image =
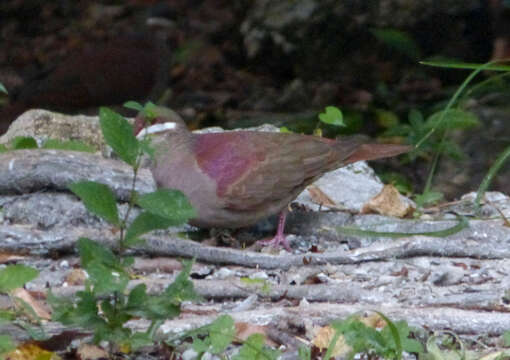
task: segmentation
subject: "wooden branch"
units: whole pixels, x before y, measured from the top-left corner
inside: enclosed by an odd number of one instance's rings
[[[19,150],[0,153],[0,195],[11,194],[21,194],[50,189],[61,190],[67,190],[70,183],[81,180],[88,180],[100,182],[110,186],[120,200],[126,201],[129,197],[129,193],[132,180],[132,169],[120,161],[106,159],[100,155],[73,151],[51,150],[38,149],[36,150]],[[141,192],[153,191],[156,187],[149,171],[141,168],[137,183],[137,190]]]

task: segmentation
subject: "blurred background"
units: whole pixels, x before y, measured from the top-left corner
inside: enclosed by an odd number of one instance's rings
[[[215,125],[228,129],[269,123],[298,132],[311,133],[317,126],[317,115],[327,106],[334,105],[342,110],[347,127],[321,126],[325,136],[333,137],[344,134],[363,133],[382,141],[417,144],[437,121],[437,112],[443,108],[470,71],[426,66],[418,62],[424,60],[483,63],[491,60],[502,60],[510,55],[507,42],[510,37],[510,3],[504,0],[370,0],[335,1],[331,0],[245,0],[231,1],[215,0],[129,1],[3,0],[0,4],[0,80],[9,92],[0,98],[0,135],[20,113],[33,107],[71,113],[97,114],[99,105],[108,105],[120,110],[123,103],[129,100],[158,102],[171,107],[185,118],[192,129]],[[404,193],[420,192],[430,171],[431,161],[438,153],[442,157],[432,184],[448,201],[477,188],[497,155],[509,145],[510,89],[507,73],[485,71],[473,81],[455,104],[456,113],[446,119],[449,125],[438,130],[416,151],[406,157],[384,162],[385,168],[375,165],[386,182],[395,182]],[[510,193],[510,185],[505,181],[508,170],[502,170],[492,188]]]

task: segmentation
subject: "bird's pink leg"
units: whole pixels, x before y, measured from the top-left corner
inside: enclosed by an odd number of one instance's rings
[[[274,247],[283,246],[286,250],[290,252],[292,251],[289,243],[286,238],[284,234],[285,223],[287,214],[287,208],[280,213],[278,224],[277,232],[274,238],[270,240],[261,240],[257,242],[263,245],[268,245]]]

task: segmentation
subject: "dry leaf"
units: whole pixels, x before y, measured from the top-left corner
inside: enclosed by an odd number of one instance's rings
[[[83,360],[89,360],[108,359],[109,357],[107,352],[103,349],[95,345],[87,344],[81,344],[77,350],[77,355],[78,359]]]
[[[40,319],[48,320],[52,319],[51,318],[50,312],[46,305],[41,302],[37,300],[26,290],[22,288],[17,288],[12,291],[12,296],[16,298],[20,299],[30,306],[35,313]]]
[[[387,324],[385,320],[377,313],[371,313],[370,315],[363,317],[359,317],[359,321],[363,323],[367,326],[373,328],[379,329],[384,328]]]
[[[383,215],[392,216],[402,218],[411,214],[414,210],[414,208],[410,202],[406,202],[403,197],[393,185],[389,184],[384,186],[381,192],[367,202],[363,207],[361,213],[377,213]]]
[[[25,256],[22,256],[18,253],[0,252],[0,264],[2,264],[13,261],[17,260],[21,260],[25,258]]]
[[[325,326],[320,329],[315,337],[312,341],[312,344],[321,350],[328,348],[335,334],[335,330],[329,326]],[[350,352],[352,349],[345,341],[344,337],[341,335],[336,342],[332,353],[332,357],[343,356]]]
[[[5,359],[10,360],[37,360],[41,359],[54,360],[60,360],[61,358],[56,354],[43,349],[35,344],[31,343],[27,343],[20,346],[14,350],[4,355]]]
[[[279,346],[269,338],[266,333],[267,331],[267,326],[254,325],[249,323],[243,322],[239,322],[235,323],[236,333],[236,338],[241,341],[245,341],[249,336],[257,333],[265,335],[265,341],[266,345],[274,347]]]
[[[72,269],[67,275],[65,279],[65,283],[70,286],[78,285],[82,285],[84,284],[86,279],[87,279],[87,274],[81,269]]]
[[[334,201],[318,187],[314,185],[309,185],[307,189],[310,195],[311,201],[321,206],[323,206],[334,209],[338,209],[338,207]]]

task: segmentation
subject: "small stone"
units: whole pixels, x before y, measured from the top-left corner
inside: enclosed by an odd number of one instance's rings
[[[303,300],[302,298],[299,304],[299,307],[307,307],[309,306],[309,302],[305,299],[307,298],[303,298]]]
[[[437,286],[448,286],[455,285],[461,283],[464,276],[464,272],[461,268],[452,266],[443,266],[438,269],[432,273],[430,277],[430,281]]]
[[[231,311],[233,312],[237,312],[246,311],[254,308],[254,304],[255,305],[258,298],[258,294],[253,294],[235,306]]]
[[[222,268],[216,272],[215,273],[215,277],[219,279],[223,279],[231,277],[234,275],[234,272],[231,270],[227,268]]]
[[[182,359],[185,360],[194,360],[197,358],[198,354],[196,351],[191,348],[190,348],[186,350],[182,353]]]
[[[254,273],[249,276],[250,279],[254,279],[267,280],[269,277],[267,273],[262,271]]]

